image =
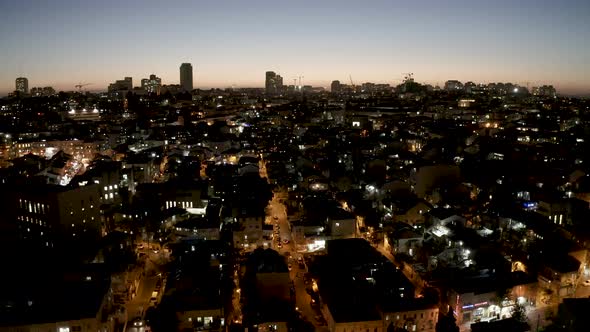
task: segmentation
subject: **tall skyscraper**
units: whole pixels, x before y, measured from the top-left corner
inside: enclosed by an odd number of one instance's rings
[[[280,92],[282,90],[283,86],[283,78],[279,75],[278,75],[273,71],[268,71],[266,72],[265,83],[265,90],[267,94],[276,94]]]
[[[21,93],[26,94],[28,93],[28,79],[24,77],[20,77],[15,80],[15,90]]]
[[[266,72],[265,81],[265,90],[267,94],[275,93],[274,92],[276,73],[272,71],[268,71]]]
[[[339,93],[341,88],[341,84],[340,81],[336,80],[333,80],[331,84],[331,92],[334,93]]]
[[[183,90],[187,91],[189,92],[193,90],[193,68],[191,64],[189,63],[182,63],[180,67],[180,84]]]

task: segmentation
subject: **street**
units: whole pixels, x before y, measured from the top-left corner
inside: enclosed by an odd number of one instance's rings
[[[142,322],[145,317],[145,314],[150,305],[150,299],[153,291],[155,290],[158,280],[163,279],[160,270],[159,265],[161,265],[163,259],[163,252],[154,253],[152,250],[143,250],[146,254],[145,258],[145,266],[144,270],[145,274],[140,283],[139,289],[136,296],[125,305],[127,314],[126,316],[127,320],[124,326],[124,331],[135,332],[141,332],[145,331],[145,326],[134,326],[131,322],[135,319],[140,319]],[[161,291],[163,291],[163,286]]]
[[[273,239],[272,248],[285,256],[288,252],[287,262],[290,267],[290,277],[294,284],[296,308],[302,315],[303,319],[313,324],[316,331],[328,331],[327,327],[319,325],[315,317],[322,314],[318,311],[314,310],[311,306],[311,296],[308,294],[304,280],[304,274],[308,271],[299,268],[298,259],[299,257],[303,258],[302,254],[296,251],[296,245],[293,241],[284,202],[288,196],[286,191],[282,189],[278,189],[273,192],[273,197],[267,208],[268,214],[265,219],[267,223],[275,225],[273,231],[274,235]],[[260,176],[264,178],[267,177],[266,169],[264,161],[260,161]]]

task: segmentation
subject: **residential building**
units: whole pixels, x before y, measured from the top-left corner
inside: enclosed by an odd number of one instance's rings
[[[111,93],[124,93],[129,92],[133,90],[133,86],[132,77],[126,77],[122,80],[117,80],[113,83],[111,83],[108,87],[108,92]]]
[[[265,83],[265,90],[267,94],[271,95],[279,93],[282,90],[283,86],[283,80],[281,76],[276,74],[274,71],[268,71],[266,72]]]
[[[31,88],[30,93],[31,91],[31,96],[36,97],[51,96],[56,94],[56,92],[53,87],[47,86],[49,87],[35,87]]]
[[[456,80],[448,80],[450,81],[446,81],[445,84],[444,89],[447,91],[456,91],[463,90],[463,85],[460,81]]]
[[[66,186],[39,184],[31,184],[29,185],[12,186],[2,188],[0,202],[4,217],[0,223],[2,230],[3,244],[9,244],[15,242],[31,244],[33,247],[50,248],[75,244],[90,247],[101,235],[101,229],[99,185],[95,184],[88,184],[84,186]]]
[[[182,63],[180,67],[180,84],[181,88],[185,91],[190,92],[193,90],[193,68],[191,63]]]
[[[29,90],[28,85],[28,79],[24,77],[20,77],[15,80],[15,91],[16,91],[22,94],[28,94]]]
[[[160,94],[161,84],[162,86],[161,80],[162,79],[153,74],[152,74],[148,77],[150,78],[145,78],[141,80],[141,86],[147,93],[159,95]]]
[[[37,276],[33,282],[36,285],[13,285],[13,289],[0,293],[0,301],[5,304],[0,311],[0,332],[36,332],[40,331],[65,332],[111,332],[115,331],[114,321],[108,317],[112,309],[112,295],[110,278],[103,273],[84,272],[68,273],[58,279],[51,275],[52,271],[45,271],[42,277]]]
[[[341,89],[341,85],[340,81],[336,80],[333,80],[331,84],[331,92],[334,93],[339,93]]]

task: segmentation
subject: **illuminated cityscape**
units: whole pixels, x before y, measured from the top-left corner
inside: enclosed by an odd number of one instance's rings
[[[495,4],[424,2],[423,7],[376,1],[370,5],[356,2],[228,3],[72,3],[61,0],[50,5],[0,4],[1,31],[14,31],[15,22],[32,22],[22,32],[35,31],[27,42],[8,34],[0,60],[0,250],[3,266],[0,276],[0,332],[294,331],[347,332],[590,331],[590,159],[590,108],[587,60],[590,52],[580,38],[588,30],[589,4],[578,2],[560,6],[545,1]]]

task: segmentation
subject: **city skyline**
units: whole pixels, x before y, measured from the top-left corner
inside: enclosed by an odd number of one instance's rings
[[[218,4],[178,1],[171,4],[145,1],[120,5],[110,2],[83,5],[69,0],[52,2],[51,6],[35,1],[0,4],[0,36],[4,51],[0,56],[0,96],[13,91],[16,77],[28,77],[30,87],[52,86],[58,90],[72,91],[79,82],[92,84],[87,90],[103,91],[115,80],[130,76],[137,81],[152,74],[162,77],[162,84],[179,84],[178,67],[181,63],[193,63],[194,88],[264,87],[266,71],[274,71],[284,77],[285,85],[302,74],[304,84],[327,87],[333,79],[347,84],[350,75],[357,84],[364,82],[399,84],[406,72],[413,72],[417,81],[442,86],[446,80],[472,81],[477,83],[508,82],[524,85],[552,84],[563,94],[590,95],[590,68],[587,64],[590,50],[583,38],[590,33],[590,24],[586,19],[590,14],[590,3],[574,0],[558,3],[547,1],[495,2],[491,4],[476,4],[458,1],[442,4],[429,0],[402,6],[383,1],[372,2],[371,6],[347,1],[305,2],[279,4],[262,1],[246,4],[234,1]]]

